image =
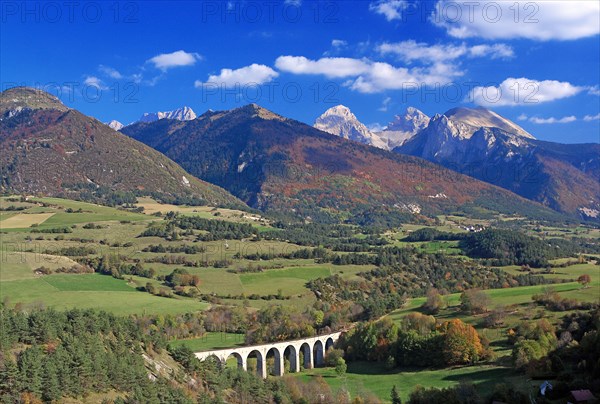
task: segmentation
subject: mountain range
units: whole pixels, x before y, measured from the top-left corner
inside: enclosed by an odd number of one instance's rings
[[[558,218],[556,211],[598,220],[599,204],[598,177],[600,145],[564,145],[538,140],[514,123],[491,111],[483,109],[456,108],[431,118],[414,108],[396,116],[383,131],[372,133],[346,107],[338,106],[330,109],[317,120],[318,128],[278,115],[255,104],[227,111],[209,111],[192,119],[189,107],[158,119],[137,122],[116,130],[63,105],[58,99],[42,91],[20,87],[0,93],[0,130],[2,189],[19,192],[37,192],[53,195],[77,192],[82,186],[174,195],[196,195],[213,204],[245,204],[276,214],[320,221],[350,221],[366,223],[378,220],[417,220],[443,213],[481,213],[488,211],[542,218]]]
[[[162,119],[169,119],[183,121],[194,120],[197,116],[191,108],[185,106],[172,111],[160,112],[144,113],[139,120],[139,122],[153,122]]]
[[[175,195],[186,195],[201,198],[212,204],[243,205],[240,201],[219,187],[197,179],[161,153],[112,129],[98,121],[64,105],[55,97],[45,92],[25,87],[15,87],[0,93],[0,145],[2,152],[0,157],[1,185],[2,190],[22,193],[42,193],[48,195],[76,194],[84,189],[103,187],[116,191],[129,191]]]
[[[417,109],[409,107],[404,115],[399,115],[381,132],[365,134],[352,140],[400,153],[420,157],[473,177],[512,191],[528,199],[539,202],[557,211],[586,218],[600,218],[600,144],[563,144],[540,141],[515,123],[485,108],[454,108],[441,115],[437,114],[431,119]],[[344,137],[347,129],[365,126],[344,106],[338,106],[323,115],[336,115],[336,124],[329,127],[328,132]],[[322,116],[317,119],[316,127],[320,127]],[[387,146],[380,146],[381,141],[387,142]],[[346,110],[344,114],[335,113]]]
[[[197,117],[196,113],[189,107],[185,106],[171,111],[160,112],[162,111],[156,112],[144,113],[138,121],[132,123],[141,122],[153,122],[162,119],[170,119],[182,121],[192,120]],[[116,120],[109,121],[105,124],[114,130],[118,131],[127,126]]]
[[[526,200],[508,191],[447,169],[422,159],[391,152],[344,139],[297,121],[280,116],[255,104],[228,111],[210,111],[191,121],[161,120],[149,123],[141,122],[123,128],[122,132],[160,151],[199,178],[223,187],[252,207],[275,213],[289,214],[321,221],[347,220],[365,223],[382,216],[387,220],[399,216],[412,218],[476,209],[498,211],[506,213],[525,212],[532,216],[546,216],[552,212],[538,204]]]

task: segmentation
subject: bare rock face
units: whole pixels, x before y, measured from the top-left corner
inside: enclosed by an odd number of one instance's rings
[[[370,131],[364,124],[359,121],[349,108],[342,105],[338,105],[329,109],[319,117],[315,121],[314,127],[318,129],[346,139],[355,141],[384,149],[388,149],[387,142],[376,134]]]
[[[149,113],[144,113],[138,122],[153,122],[162,119],[170,119],[182,121],[194,120],[197,116],[191,108],[185,106],[172,111]]]
[[[534,137],[518,125],[494,112],[483,108],[468,108],[461,107],[457,108],[454,108],[444,113],[445,116],[454,121],[468,125],[469,130],[462,135],[466,137],[471,135],[478,129],[482,127],[493,127],[498,128],[515,135],[531,139],[535,139]]]
[[[507,189],[563,213],[575,214],[588,219],[595,217],[589,213],[600,209],[600,198],[598,178],[600,163],[600,144],[561,144],[536,140],[533,136],[514,123],[487,109],[454,108],[441,115],[437,114],[431,119],[427,127],[393,150],[399,153],[418,156],[473,177]]]
[[[408,107],[403,115],[394,115],[394,120],[387,125],[386,129],[378,133],[377,134],[386,141],[390,149],[400,146],[405,142],[414,136],[420,131],[426,128],[430,121],[429,117],[421,111],[413,107]]]
[[[120,122],[116,120],[113,120],[106,124],[115,131],[118,131],[124,127],[124,125]]]

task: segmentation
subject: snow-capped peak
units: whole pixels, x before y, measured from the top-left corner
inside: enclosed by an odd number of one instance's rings
[[[162,119],[171,119],[183,121],[194,120],[197,116],[191,108],[185,106],[172,111],[149,113],[144,113],[139,121],[142,122],[153,122]]]
[[[111,128],[116,131],[118,131],[124,127],[124,125],[120,122],[116,120],[113,120],[107,123],[107,125]]]
[[[515,135],[531,139],[535,139],[534,137],[518,125],[494,112],[481,107],[477,108],[473,108],[457,107],[459,108],[454,108],[444,113],[450,120],[468,125],[469,130],[465,137],[470,137],[477,129],[484,127],[495,127]]]
[[[349,108],[343,105],[337,105],[329,109],[316,119],[314,127],[320,130],[351,140],[367,144],[384,149],[388,149],[387,143],[378,136],[370,131],[364,124],[359,121]]]
[[[416,108],[412,107],[408,107],[403,115],[395,115],[393,121],[390,122],[385,130],[379,135],[388,141],[390,148],[393,148],[401,145],[420,131],[427,127],[431,119],[425,114]]]

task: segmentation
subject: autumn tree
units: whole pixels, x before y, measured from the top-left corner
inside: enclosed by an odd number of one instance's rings
[[[463,322],[459,319],[454,319],[447,322],[442,325],[442,330],[444,334],[444,342],[443,353],[446,364],[451,365],[472,363],[478,361],[484,353],[484,349],[477,331],[470,325]]]
[[[582,275],[578,277],[577,281],[585,288],[588,286],[591,281],[591,279],[590,275],[586,274],[582,274]]]

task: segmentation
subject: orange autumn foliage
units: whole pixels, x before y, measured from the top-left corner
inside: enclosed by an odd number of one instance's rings
[[[463,322],[459,319],[455,319],[445,322],[442,326],[442,330],[444,334],[444,349],[443,353],[447,364],[451,365],[473,363],[479,360],[484,353],[484,349],[477,331],[470,325]]]

